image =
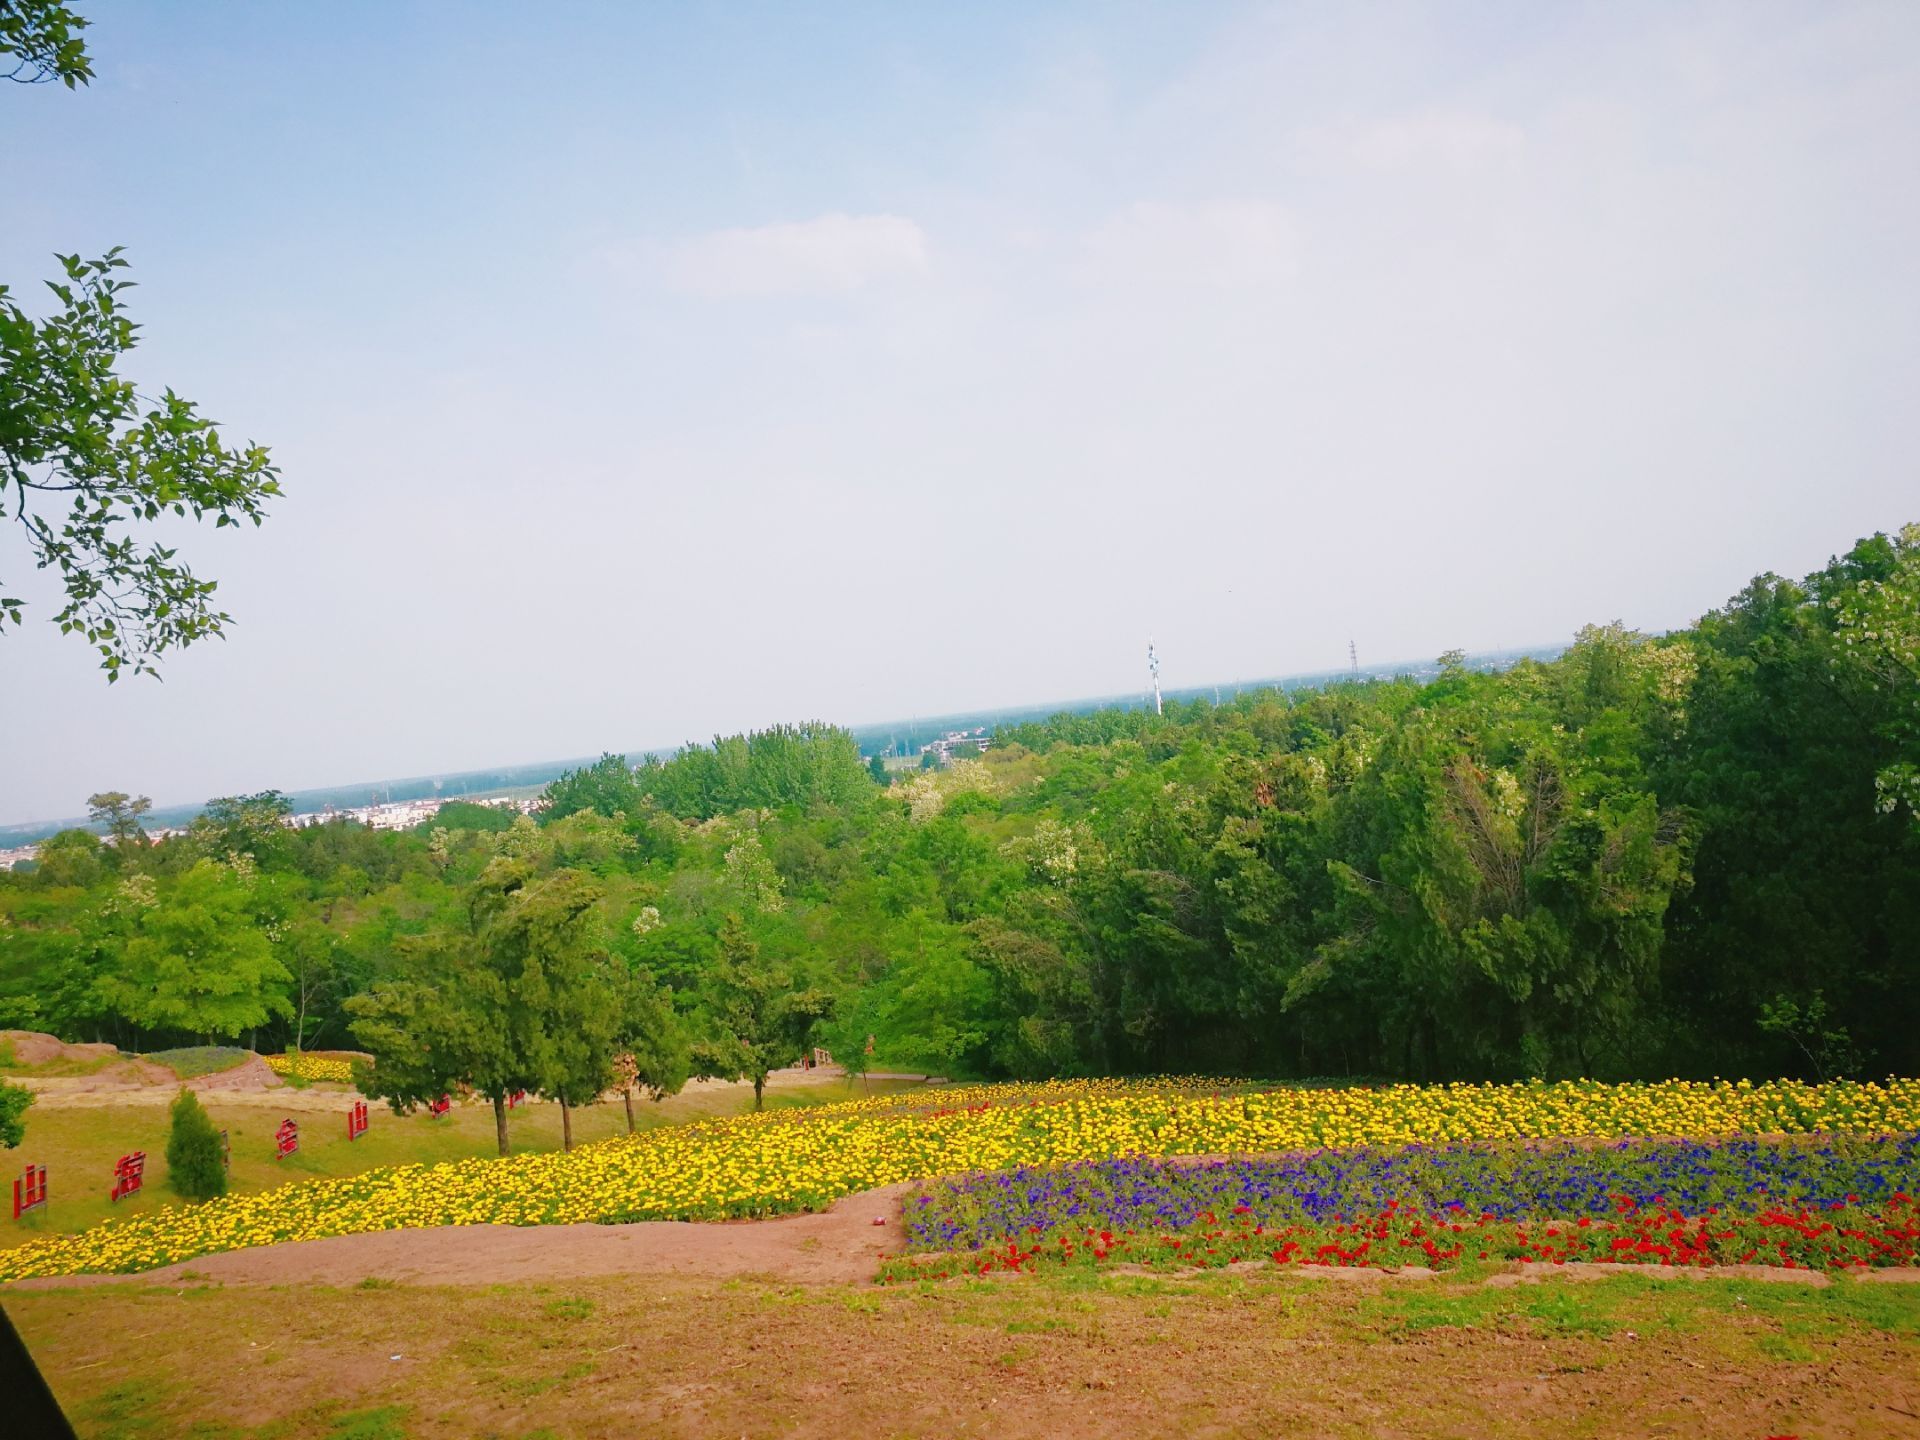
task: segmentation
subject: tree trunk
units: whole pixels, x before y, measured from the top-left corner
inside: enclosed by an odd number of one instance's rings
[[[633,1092],[631,1087],[627,1087],[623,1093],[627,1125],[629,1134],[635,1133],[636,1129],[633,1101]]]
[[[504,1093],[492,1096],[492,1102],[496,1127],[496,1135],[499,1155],[505,1158],[509,1153],[509,1143]]]
[[[753,1081],[756,1111],[763,1109],[763,1093],[767,1077],[765,1073],[757,1073]]]
[[[563,1128],[563,1150],[570,1152],[572,1145],[571,1122],[571,1106],[562,1098],[560,1104]]]

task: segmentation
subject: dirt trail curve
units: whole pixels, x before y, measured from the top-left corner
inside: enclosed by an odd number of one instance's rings
[[[815,1283],[861,1283],[873,1278],[881,1257],[899,1250],[897,1202],[913,1181],[848,1196],[823,1212],[756,1221],[718,1222],[648,1222],[525,1227],[488,1225],[383,1231],[256,1247],[210,1255],[136,1275],[85,1275],[16,1281],[1,1289],[41,1289],[128,1283],[161,1284],[206,1280],[229,1284],[354,1284],[370,1278],[417,1284],[480,1284],[655,1273],[724,1278],[749,1275]]]

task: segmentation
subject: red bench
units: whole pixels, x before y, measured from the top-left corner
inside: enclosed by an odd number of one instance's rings
[[[276,1160],[287,1158],[299,1150],[298,1125],[290,1118],[286,1118],[276,1132]]]
[[[142,1191],[146,1153],[140,1151],[122,1155],[116,1163],[113,1188],[110,1193],[110,1201],[116,1202],[120,1199]]]
[[[27,1165],[22,1179],[14,1180],[12,1217],[17,1220],[28,1210],[44,1207],[47,1201],[47,1183],[45,1166]]]
[[[451,1102],[448,1094],[443,1093],[439,1099],[431,1103],[428,1108],[430,1115],[434,1118],[442,1118],[449,1114],[451,1107]]]

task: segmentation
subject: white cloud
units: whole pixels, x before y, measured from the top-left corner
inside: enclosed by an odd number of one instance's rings
[[[1245,287],[1289,280],[1297,270],[1298,240],[1295,224],[1282,206],[1261,202],[1228,202],[1186,207],[1146,202],[1133,204],[1099,224],[1085,237],[1078,274],[1083,281],[1100,286],[1144,284],[1156,289],[1190,287]]]
[[[876,282],[924,272],[929,251],[924,231],[912,220],[892,214],[852,215],[835,212],[809,220],[721,230],[698,236],[675,247],[668,256],[668,273],[675,287],[699,295],[725,297],[846,293]]]
[[[1307,128],[1296,137],[1300,153],[1311,162],[1378,171],[1439,171],[1458,174],[1503,167],[1521,158],[1528,138],[1519,127],[1481,115],[1456,111],[1432,111],[1398,115],[1360,124]]]

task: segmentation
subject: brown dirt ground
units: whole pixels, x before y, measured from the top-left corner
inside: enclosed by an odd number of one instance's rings
[[[881,1257],[898,1249],[897,1205],[906,1183],[847,1197],[823,1212],[768,1220],[715,1223],[674,1222],[526,1227],[492,1225],[385,1231],[257,1247],[210,1255],[141,1274],[141,1282],[168,1284],[197,1280],[250,1285],[320,1284],[349,1285],[368,1280],[428,1284],[514,1283],[533,1280],[558,1281],[609,1275],[682,1274],[721,1279],[752,1274],[813,1283],[863,1283],[874,1275]],[[12,1282],[0,1291],[125,1284],[125,1276],[92,1275]]]
[[[1801,1437],[1806,1440],[1920,1437],[1920,1340],[1912,1316],[1868,1324],[1826,1310],[1825,1293],[1777,1287],[1778,1305],[1748,1304],[1728,1287],[1542,1284],[1504,1290],[1371,1280],[1341,1285],[1273,1274],[1180,1281],[1118,1277],[1078,1285],[1048,1280],[969,1282],[891,1290],[678,1276],[485,1287],[382,1286],[374,1289],[122,1286],[7,1295],[8,1307],[83,1436],[249,1435],[256,1426],[286,1440],[344,1434],[436,1440],[482,1437],[926,1436],[1093,1437],[1207,1436],[1530,1437]]]

